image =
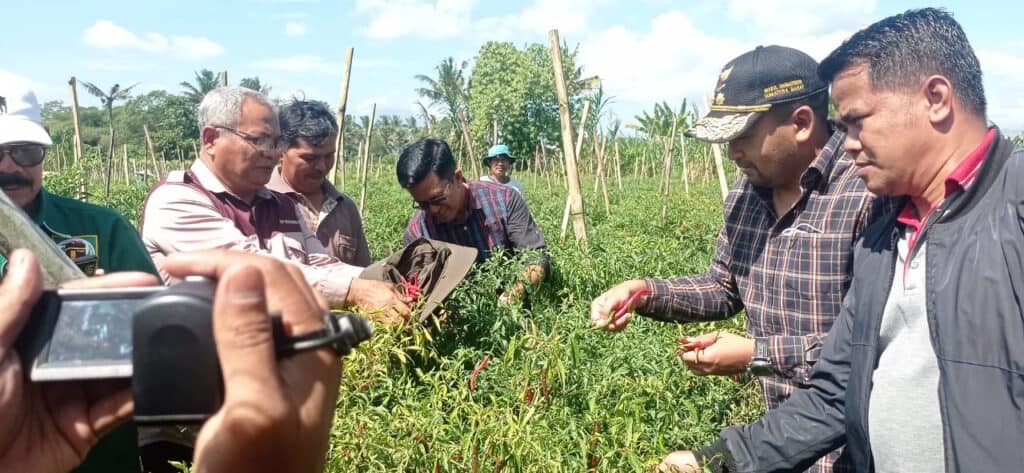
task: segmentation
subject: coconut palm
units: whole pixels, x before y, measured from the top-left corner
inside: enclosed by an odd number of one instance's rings
[[[261,93],[267,96],[270,92],[271,88],[268,84],[263,84],[258,76],[242,78],[239,83],[239,86],[247,88]]]
[[[414,78],[424,83],[425,87],[417,88],[416,92],[423,97],[430,100],[430,105],[443,108],[455,127],[458,128],[458,110],[462,109],[464,113],[468,113],[469,93],[469,83],[465,77],[465,73],[468,66],[468,60],[457,64],[453,57],[447,57],[436,67],[437,79],[424,75],[416,75]]]
[[[216,74],[212,71],[205,68],[195,73],[195,84],[185,81],[180,83],[184,90],[183,94],[189,101],[195,105],[199,104],[208,92],[220,86],[220,81]]]
[[[137,83],[125,88],[121,88],[120,84],[114,84],[108,92],[89,82],[85,81],[80,82],[90,94],[99,98],[107,113],[109,130],[109,141],[106,172],[105,196],[109,196],[112,167],[112,160],[114,145],[114,137],[113,116],[112,109],[115,102],[121,100],[127,100],[130,96],[131,89],[138,85]]]

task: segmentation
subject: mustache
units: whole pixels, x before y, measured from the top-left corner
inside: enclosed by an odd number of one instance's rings
[[[26,177],[19,174],[0,173],[0,187],[15,186],[30,186],[34,183],[32,181]]]

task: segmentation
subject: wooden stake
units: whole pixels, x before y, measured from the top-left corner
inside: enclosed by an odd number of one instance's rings
[[[364,163],[368,163],[370,153],[373,125],[375,118],[376,103],[372,103],[371,112],[366,132],[364,157],[363,159]],[[361,215],[365,216],[364,207],[366,193],[367,173],[366,164],[364,164],[364,168],[361,177],[361,184],[359,210]]]
[[[618,139],[616,139],[614,143],[615,153],[615,162],[617,186],[619,191],[623,190],[622,189],[621,168],[621,161],[620,157]]]
[[[338,132],[335,142],[336,149],[335,154],[335,165],[331,170],[328,178],[332,185],[339,185],[336,180],[338,167],[341,167],[341,188],[345,187],[344,131],[350,75],[354,49],[350,47],[346,49],[345,64],[339,98],[339,105],[336,117]]]
[[[72,114],[74,133],[73,142],[74,164],[78,165],[82,157],[82,145],[78,110],[77,83],[77,79],[73,76],[68,79],[72,97]]]
[[[469,157],[474,178],[482,175],[475,152],[472,140],[469,133],[469,125],[462,109],[458,108],[457,113],[457,117],[462,131]]]
[[[585,126],[589,112],[590,100],[584,101],[584,103],[580,121],[577,129],[578,133],[576,139],[574,150],[576,156],[580,156],[582,151],[582,144],[585,133]],[[560,241],[564,241],[566,237],[571,207],[571,193],[567,193],[566,201],[564,207],[560,230]],[[566,182],[568,189],[568,180]]]
[[[144,124],[143,127],[148,150],[154,170],[153,172],[157,175],[158,181],[161,176],[161,174],[157,165],[157,160],[155,154],[154,148],[150,133],[148,129],[148,125]]]
[[[677,119],[674,115],[672,129],[669,138],[667,148],[665,155],[663,175],[664,188],[663,203],[661,218],[663,224],[667,223],[667,211],[671,194],[670,190],[671,186],[671,163],[677,125]]]
[[[607,136],[606,134],[602,138],[600,147],[596,152],[598,163],[597,178],[600,183],[606,215],[610,216],[610,205],[607,188],[606,175],[607,169],[605,165],[606,159],[605,151]]]
[[[687,151],[687,141],[685,135],[682,133],[680,133],[680,147],[681,151],[682,171],[682,179],[684,186],[685,193],[688,195],[689,193],[689,180],[688,176]]]
[[[565,162],[569,191],[570,212],[573,218],[574,235],[578,241],[585,242],[587,237],[584,205],[577,166],[575,148],[573,147],[572,124],[562,62],[561,45],[557,30],[553,29],[549,32],[550,42],[550,48],[553,62],[556,90],[559,101],[559,113],[561,124]],[[586,123],[581,120],[581,129]]]
[[[127,148],[127,144],[123,144],[123,169],[124,181],[126,185],[129,183],[130,176],[129,173],[129,163],[128,165],[129,160]]]
[[[719,182],[723,200],[723,202],[726,198],[729,190],[723,163],[722,152],[716,144],[710,144],[713,153]]]
[[[228,85],[228,73],[225,69],[225,71],[222,71],[219,75],[219,82],[221,87],[227,87]]]

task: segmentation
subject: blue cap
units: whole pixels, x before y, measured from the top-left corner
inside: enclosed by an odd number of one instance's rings
[[[508,156],[512,159],[508,146],[503,144],[498,145],[494,145],[489,149],[486,157],[489,158],[495,157],[500,155],[504,155]]]

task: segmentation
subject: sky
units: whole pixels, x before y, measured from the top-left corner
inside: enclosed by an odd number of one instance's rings
[[[0,80],[23,80],[31,84],[42,101],[71,99],[67,79],[73,75],[101,86],[138,84],[137,92],[161,89],[175,92],[200,69],[228,70],[231,83],[253,75],[272,87],[271,95],[282,98],[298,95],[337,104],[346,47],[355,48],[349,98],[349,114],[366,115],[375,102],[378,114],[414,114],[418,73],[433,76],[435,67],[446,57],[471,61],[482,44],[489,40],[510,41],[520,47],[533,42],[548,45],[548,31],[555,28],[570,46],[579,46],[579,62],[586,76],[597,75],[613,100],[610,111],[625,124],[636,122],[633,116],[664,99],[675,106],[685,97],[702,108],[724,63],[759,44],[779,44],[802,49],[820,61],[854,31],[889,15],[924,6],[944,6],[961,22],[981,62],[991,120],[1013,135],[1024,128],[1024,39],[1019,26],[1024,17],[1024,1],[971,2],[956,0],[929,4],[911,1],[663,0],[534,0],[516,1],[452,0],[373,0],[123,1],[10,1],[4,6],[5,30],[0,37]],[[98,105],[98,100],[80,93],[81,105]]]

